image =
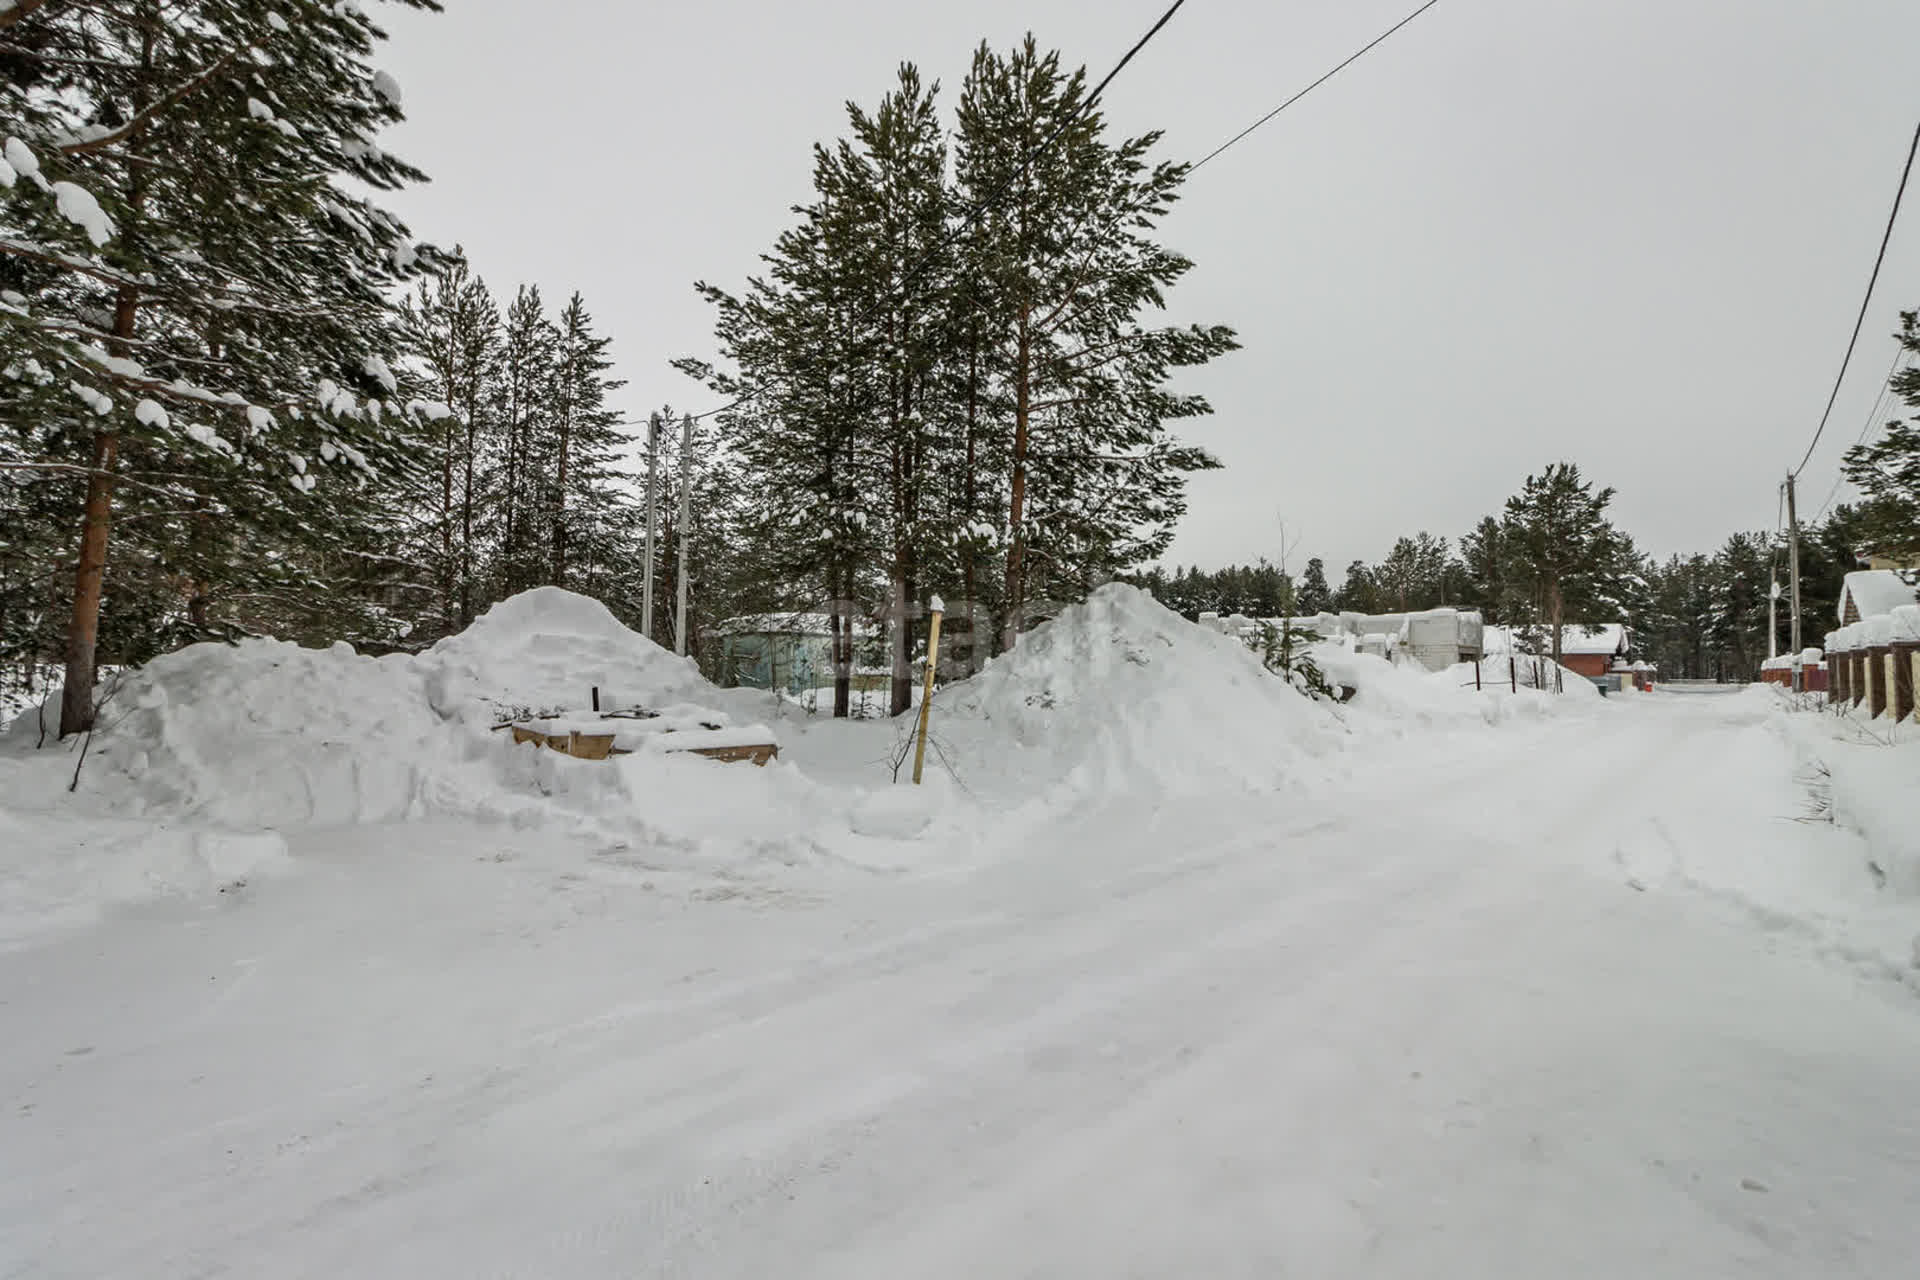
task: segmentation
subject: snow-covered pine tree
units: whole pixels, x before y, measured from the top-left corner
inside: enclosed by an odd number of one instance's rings
[[[86,4],[15,5],[0,20],[0,118],[5,120],[0,292],[0,422],[11,439],[9,465],[75,491],[69,520],[78,542],[68,606],[62,734],[90,727],[103,600],[136,602],[140,580],[109,576],[112,520],[137,535],[140,502],[214,540],[192,556],[195,575],[226,577],[248,564],[312,563],[381,513],[388,478],[414,464],[409,414],[369,404],[392,393],[389,289],[408,272],[436,264],[390,215],[341,188],[341,177],[380,191],[421,177],[375,145],[377,129],[400,118],[398,86],[367,62],[382,34],[355,5],[324,7],[283,0],[92,0]],[[185,586],[163,580],[154,611],[178,614],[216,590],[209,580]],[[321,581],[298,569],[286,585],[307,590]],[[277,613],[299,602],[289,589],[269,603]],[[326,478],[327,500],[302,501]]]
[[[500,313],[486,285],[462,260],[435,278],[422,282],[402,307],[402,371],[418,379],[426,400],[447,406],[452,411],[431,423],[427,443],[430,463],[415,492],[412,550],[437,586],[439,607],[438,634],[451,634],[471,623],[484,590],[478,585],[479,539],[489,514],[487,442],[493,438],[500,339]]]
[[[572,585],[570,554],[583,547],[591,560],[593,551],[609,542],[614,504],[615,462],[630,440],[618,411],[608,405],[608,396],[626,384],[610,375],[609,338],[597,333],[580,292],[575,291],[555,324],[552,399],[549,408],[552,425],[552,471],[548,486],[550,513],[547,582],[564,587]]]
[[[816,174],[825,244],[849,302],[848,365],[863,369],[874,384],[864,402],[871,416],[852,437],[850,458],[863,488],[876,496],[871,534],[884,550],[889,622],[890,715],[911,709],[916,614],[939,542],[931,522],[938,484],[956,474],[960,460],[948,457],[952,440],[938,429],[952,416],[938,398],[949,384],[940,377],[954,330],[945,298],[953,270],[946,225],[946,152],[935,104],[935,92],[909,63],[898,70],[896,86],[871,113],[849,103],[850,137],[822,155]]]
[[[1344,582],[1336,598],[1336,608],[1342,612],[1379,613],[1383,607],[1382,592],[1373,572],[1363,560],[1355,560],[1349,564]]]
[[[1852,550],[1901,557],[1920,556],[1920,417],[1889,420],[1879,438],[1855,446],[1846,453],[1842,470],[1846,479],[1860,489],[1864,497],[1854,520],[1854,533],[1860,544]],[[1909,362],[1892,378],[1891,389],[1910,411],[1920,411],[1920,312],[1904,312],[1898,336]]]
[[[697,287],[716,307],[716,341],[734,371],[716,371],[694,360],[679,365],[736,402],[718,417],[726,449],[740,467],[741,540],[754,548],[761,579],[790,589],[788,607],[825,602],[834,636],[834,715],[849,715],[855,625],[873,609],[872,567],[877,557],[860,439],[879,403],[878,384],[864,364],[851,356],[865,327],[856,323],[863,295],[827,248],[832,211],[824,198],[801,210],[802,222],[781,235],[767,256],[768,274],[753,278],[739,298],[704,282]],[[816,190],[831,184],[832,153],[820,146],[815,153]]]
[[[1058,53],[1042,53],[1030,37],[1009,55],[979,48],[961,94],[956,151],[957,202],[973,226],[959,270],[978,277],[968,302],[986,309],[982,334],[1013,411],[1001,426],[1009,469],[1002,637],[1008,646],[1025,622],[1026,602],[1042,593],[1075,594],[1164,550],[1184,506],[1186,474],[1218,465],[1205,451],[1175,441],[1166,423],[1211,412],[1203,397],[1174,395],[1165,386],[1172,369],[1202,364],[1237,347],[1226,326],[1148,327],[1141,319],[1192,266],[1191,260],[1156,243],[1149,234],[1176,198],[1188,166],[1146,161],[1158,133],[1107,143],[1103,117],[1088,105],[1085,71],[1064,72]]]
[[[1508,500],[1502,525],[1501,544],[1506,572],[1514,587],[1511,622],[1545,630],[1544,647],[1557,665],[1562,659],[1564,630],[1569,622],[1588,623],[1625,620],[1623,575],[1632,569],[1620,536],[1605,515],[1614,492],[1610,487],[1596,490],[1573,463],[1555,463],[1525,481],[1522,491]]]
[[[1296,596],[1296,606],[1301,615],[1311,617],[1330,610],[1333,604],[1332,593],[1325,575],[1324,561],[1317,557],[1308,559]]]
[[[521,285],[506,313],[499,359],[500,526],[494,578],[500,595],[507,596],[543,582],[550,562],[552,497],[549,484],[556,467],[557,440],[553,412],[555,395],[557,341],[537,286]]]

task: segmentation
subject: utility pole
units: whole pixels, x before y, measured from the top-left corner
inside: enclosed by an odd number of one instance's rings
[[[1800,559],[1800,538],[1797,517],[1795,481],[1794,473],[1788,472],[1785,483],[1786,499],[1790,532],[1790,571],[1791,581],[1790,618],[1790,641],[1792,652],[1792,686],[1795,692],[1800,692],[1802,683],[1801,655],[1803,651],[1802,637]]]
[[[680,468],[680,497],[677,529],[678,549],[676,580],[677,597],[676,608],[676,654],[686,656],[688,649],[687,617],[688,597],[688,548],[690,531],[693,417],[689,414],[683,417]]]
[[[646,491],[646,529],[644,547],[642,632],[651,641],[653,634],[653,594],[658,456],[658,447],[661,423],[659,413],[650,414],[648,428],[648,467]]]
[[[1770,569],[1769,600],[1769,662],[1777,657],[1777,608],[1781,590],[1777,578],[1777,549],[1776,562]]]

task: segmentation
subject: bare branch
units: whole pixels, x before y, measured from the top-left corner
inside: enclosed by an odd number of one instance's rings
[[[76,155],[98,151],[123,141],[153,117],[203,87],[238,56],[252,48],[252,44],[242,44],[228,51],[195,76],[167,93],[115,130],[95,138],[65,145],[58,148],[63,154]]]

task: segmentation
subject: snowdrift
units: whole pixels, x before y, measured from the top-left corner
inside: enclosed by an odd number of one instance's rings
[[[499,603],[465,631],[415,655],[362,656],[343,643],[319,650],[270,639],[189,646],[126,675],[103,708],[79,789],[108,812],[249,829],[384,822],[437,815],[473,816],[522,823],[551,817],[552,808],[605,815],[636,811],[629,773],[534,750],[511,751],[491,726],[511,716],[586,707],[596,686],[605,705],[660,707],[711,701],[720,696],[691,665],[621,625],[601,603],[557,588],[540,588]],[[6,753],[18,768],[34,763],[37,719],[21,716],[8,735]]]
[[[1312,759],[1330,749],[1336,724],[1326,707],[1304,698],[1263,668],[1259,659],[1237,640],[1186,621],[1136,588],[1112,583],[1021,638],[1017,646],[943,699],[935,719],[942,732],[964,740],[963,782],[981,776],[1012,798],[1052,788],[1053,797],[1096,798],[1112,794],[1195,793],[1235,789],[1271,789],[1304,776]]]
[[[1475,689],[1472,664],[1462,664],[1436,673],[1412,663],[1395,663],[1375,655],[1356,652],[1337,644],[1316,645],[1311,655],[1332,684],[1353,687],[1357,692],[1345,709],[1350,725],[1391,732],[1477,724],[1497,724],[1511,719],[1542,717],[1601,702],[1601,695],[1591,681],[1567,671],[1563,692],[1557,693],[1522,687],[1515,693],[1506,682],[1503,662],[1496,680],[1494,664],[1485,664],[1481,688]]]
[[[603,708],[643,705],[656,710],[677,703],[709,702],[717,692],[687,659],[680,658],[621,624],[603,603],[554,586],[525,591],[493,606],[464,631],[442,640],[412,661],[424,677],[427,703],[440,718],[485,728],[508,716],[542,715],[558,709],[586,709],[591,688],[600,689]]]
[[[1742,693],[1759,714],[1770,715],[1797,750],[1805,777],[1832,822],[1864,839],[1875,870],[1892,893],[1908,899],[1920,897],[1920,787],[1913,782],[1920,773],[1920,727],[1910,721],[1894,725],[1888,717],[1872,718],[1859,706],[1830,707],[1818,715],[1806,709],[1813,700],[1772,686],[1754,685]],[[1914,962],[1920,967],[1920,945],[1917,941]]]

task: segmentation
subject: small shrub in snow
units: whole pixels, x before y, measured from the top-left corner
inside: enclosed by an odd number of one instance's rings
[[[1259,654],[1266,669],[1285,679],[1302,694],[1314,699],[1337,700],[1337,694],[1311,654],[1311,648],[1322,640],[1316,633],[1289,625],[1282,627],[1263,620],[1259,632],[1247,638],[1248,646]]]

